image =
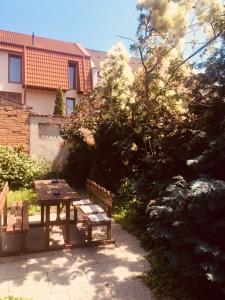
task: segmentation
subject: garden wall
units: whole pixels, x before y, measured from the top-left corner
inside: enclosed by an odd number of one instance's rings
[[[12,104],[9,102],[4,102],[4,104],[2,99],[1,101],[0,110],[0,146],[22,146],[25,152],[29,153],[30,126],[29,121],[29,113],[30,113],[29,109],[21,105]]]
[[[59,132],[60,126],[63,124],[64,120],[63,118],[59,118],[48,116],[30,115],[30,155],[36,155],[40,157],[44,158],[53,163],[53,168],[59,170],[60,170],[66,161],[69,153],[69,149],[67,144],[65,142],[61,137]]]
[[[30,108],[0,97],[0,146],[22,146],[24,151],[24,152],[44,158],[53,164],[53,167],[58,170],[62,168],[66,161],[69,153],[68,145],[65,142],[61,137],[59,131],[60,125],[64,122],[65,118],[59,118],[48,116],[35,115],[31,112]]]

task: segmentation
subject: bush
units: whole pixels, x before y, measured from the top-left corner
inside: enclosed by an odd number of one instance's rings
[[[179,274],[183,274],[193,282],[193,286],[198,292],[202,291],[200,299],[212,299],[212,295],[217,299],[224,299],[225,295],[224,284],[225,286],[225,243],[224,239],[225,231],[225,222],[224,218],[225,212],[225,182],[211,179],[198,179],[188,183],[180,176],[176,176],[173,180],[162,193],[161,197],[154,201],[150,201],[148,210],[149,216],[148,233],[156,248],[163,249],[162,253],[168,261],[170,268]]]
[[[190,166],[195,170],[202,173],[206,174],[210,174],[213,178],[225,180],[225,174],[224,170],[225,166],[225,135],[223,132],[222,134],[218,136],[215,140],[213,140],[205,150],[197,157],[193,159],[188,160],[187,163]]]
[[[85,186],[86,180],[90,173],[90,168],[92,157],[92,149],[90,148],[82,142],[75,142],[73,149],[72,149],[68,158],[68,162],[64,167],[64,168],[62,172],[62,177],[66,179],[68,183],[77,188],[84,188]]]
[[[142,201],[138,195],[137,190],[137,186],[135,180],[127,178],[123,178],[120,182],[119,187],[117,191],[115,200],[113,204],[114,216],[115,220],[121,223],[123,227],[130,231],[134,234],[139,236],[142,240],[144,242],[146,226],[146,202]]]
[[[34,157],[30,157],[27,154],[23,153],[21,148],[15,148],[8,146],[10,147],[0,147],[0,185],[2,185],[4,181],[9,181],[10,188],[14,189],[22,187],[30,187],[35,179],[37,179],[43,176],[47,173],[48,169],[48,165],[46,165],[46,161]]]

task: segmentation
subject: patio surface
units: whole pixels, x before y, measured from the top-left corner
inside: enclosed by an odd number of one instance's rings
[[[56,299],[65,300],[105,300],[109,299],[124,300],[152,300],[153,298],[150,291],[141,280],[136,278],[136,276],[149,269],[149,265],[144,257],[145,253],[137,239],[122,229],[120,225],[113,223],[112,230],[112,236],[116,240],[116,244],[99,247],[79,248],[70,250],[47,252],[10,257],[0,258],[0,298],[10,295],[24,297],[35,300],[37,299],[46,300]]]

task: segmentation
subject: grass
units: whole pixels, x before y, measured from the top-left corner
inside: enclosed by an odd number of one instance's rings
[[[7,200],[8,207],[10,207],[14,202],[22,200],[28,200],[29,204],[29,214],[32,215],[37,214],[35,213],[40,212],[40,207],[37,201],[36,194],[34,190],[32,189],[19,189],[21,190],[11,191],[9,192]]]

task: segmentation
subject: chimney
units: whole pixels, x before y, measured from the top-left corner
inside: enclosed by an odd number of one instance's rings
[[[32,46],[34,46],[35,38],[34,32],[33,31],[32,38]]]

